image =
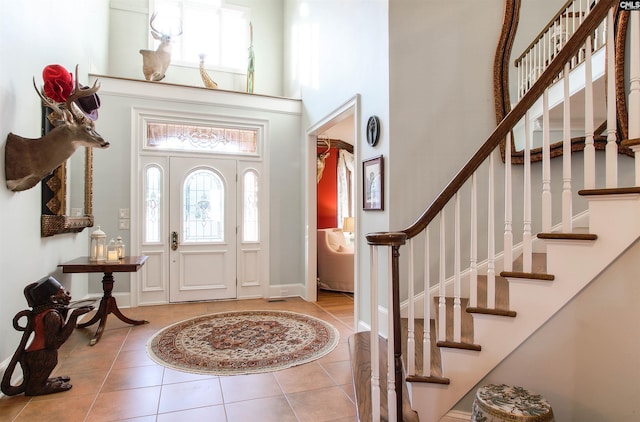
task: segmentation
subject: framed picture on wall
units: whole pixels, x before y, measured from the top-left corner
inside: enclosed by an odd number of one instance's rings
[[[363,161],[363,210],[384,210],[384,177],[383,156],[380,156]]]

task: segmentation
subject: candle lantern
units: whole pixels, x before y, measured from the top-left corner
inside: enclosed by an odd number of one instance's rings
[[[106,247],[105,243],[106,241],[106,234],[100,228],[100,226],[96,226],[98,227],[91,233],[90,238],[90,260],[96,262],[105,261]]]
[[[106,262],[110,263],[114,263],[119,262],[118,253],[118,247],[115,240],[112,238],[106,247]]]
[[[119,259],[123,259],[125,256],[125,246],[121,236],[117,236],[116,241],[116,243],[118,251],[118,257]]]

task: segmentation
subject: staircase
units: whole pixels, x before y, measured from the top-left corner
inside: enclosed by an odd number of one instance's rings
[[[636,149],[639,113],[629,113],[629,140],[617,139],[617,126],[622,120],[609,111],[603,157],[595,157],[593,114],[585,111],[583,175],[572,169],[572,138],[576,128],[571,128],[571,113],[568,106],[564,108],[565,131],[561,158],[551,163],[548,133],[543,141],[539,170],[542,180],[532,184],[531,141],[525,141],[522,166],[511,166],[511,131],[523,119],[527,128],[530,108],[543,97],[543,125],[549,125],[545,99],[552,84],[564,82],[561,74],[570,75],[568,63],[582,50],[589,59],[593,45],[589,35],[605,21],[611,29],[619,1],[601,0],[592,6],[582,23],[486,141],[415,223],[402,231],[366,235],[371,251],[371,309],[384,309],[371,315],[371,332],[359,332],[349,340],[360,421],[407,420],[439,421],[492,370],[600,274],[640,237],[640,183],[638,173],[633,187],[619,188],[618,174],[631,173],[634,161],[618,153],[624,145]],[[640,77],[632,77],[629,109],[640,110]],[[497,184],[496,159],[502,145],[506,164],[499,174],[504,178]],[[552,202],[559,205],[560,222],[552,226]],[[613,76],[614,50],[608,56],[608,73]],[[496,186],[504,184],[504,202],[495,195]],[[560,180],[551,180],[551,169],[558,168]],[[615,85],[610,83],[608,98],[615,98]],[[505,211],[500,222],[495,208],[503,206]],[[522,180],[522,188],[513,189],[513,180]],[[514,224],[514,208],[523,219]],[[502,252],[496,253],[496,243],[502,243]],[[569,103],[567,82],[564,102]],[[483,236],[483,244],[479,243],[479,230]],[[521,225],[523,230],[516,232],[515,225]],[[592,105],[588,92],[586,103]],[[481,194],[477,184],[484,185]]]

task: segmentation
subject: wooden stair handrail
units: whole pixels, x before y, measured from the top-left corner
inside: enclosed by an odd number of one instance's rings
[[[618,2],[614,0],[600,0],[591,10],[584,20],[564,46],[551,62],[531,88],[502,120],[484,143],[418,219],[409,227],[401,231],[407,234],[407,239],[411,239],[423,231],[460,189],[471,176],[499,145],[499,144],[533,105],[563,69],[565,64],[581,47],[589,35],[598,27],[609,11]],[[365,236],[370,244],[386,244],[385,240],[380,238],[386,235],[382,233],[372,233]]]

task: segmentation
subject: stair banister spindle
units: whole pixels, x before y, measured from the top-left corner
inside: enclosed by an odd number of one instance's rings
[[[585,96],[585,135],[584,160],[584,189],[595,189],[595,157],[594,134],[594,126],[593,87],[592,62],[592,40],[590,35],[585,44],[585,86],[584,90]]]
[[[408,322],[407,345],[407,373],[411,375],[415,374],[415,312],[414,275],[414,243],[413,238],[409,240],[409,266],[408,275],[409,273],[408,282]]]
[[[552,205],[550,159],[550,129],[549,114],[548,93],[548,89],[546,89],[543,94],[543,148],[542,153],[543,157],[542,164],[542,195],[541,199],[542,213],[542,232],[547,233],[551,231],[552,223]]]
[[[562,231],[565,233],[572,233],[572,185],[571,152],[571,136],[570,85],[570,73],[569,64],[566,62],[563,83],[564,92],[563,109],[563,179],[562,202]]]
[[[438,330],[437,337],[439,341],[446,341],[446,296],[445,283],[446,279],[445,256],[445,217],[444,212],[440,211],[440,234],[439,243],[440,247],[439,277],[439,305],[438,310],[439,314],[438,321]]]
[[[633,141],[630,147],[635,152],[635,182],[636,186],[640,186],[640,144],[637,142],[640,138],[640,14],[636,13],[630,13],[629,20],[629,40],[630,44],[629,55],[629,86],[628,109],[628,138]]]
[[[488,182],[488,196],[487,200],[488,204],[488,208],[487,212],[488,216],[487,229],[488,231],[487,236],[488,240],[487,251],[487,299],[486,297],[487,308],[491,309],[495,308],[495,285],[496,281],[495,274],[495,208],[494,203],[495,199],[494,176],[494,154],[489,155]]]
[[[617,129],[616,125],[615,84],[615,62],[614,23],[613,8],[611,8],[607,15],[607,27],[606,34],[607,38],[606,53],[607,61],[606,65],[607,81],[606,91],[607,105],[607,142],[605,150],[606,162],[606,188],[617,188],[617,154],[618,146],[616,141],[617,137],[616,133]]]
[[[460,196],[457,192],[454,198],[454,249],[454,296],[453,319],[454,337],[453,341],[459,343],[461,342],[461,290],[460,267]]]
[[[470,227],[470,263],[469,300],[469,307],[477,307],[477,277],[478,273],[477,266],[477,238],[478,240],[477,229],[478,223],[477,219],[478,215],[477,210],[477,191],[476,172],[471,177],[471,188],[470,211],[471,216]]]
[[[530,156],[531,142],[530,119],[530,114],[528,110],[525,114],[525,137],[524,160],[523,213],[523,241],[522,239],[523,251],[522,255],[523,261],[523,272],[531,272],[532,268],[532,255],[531,200],[531,161]]]
[[[379,362],[379,345],[378,340],[379,336],[378,319],[378,246],[371,245],[370,248],[370,291],[371,323],[371,333],[370,337],[371,363]],[[371,389],[372,411],[372,421],[380,421],[380,374],[379,376],[380,367],[376,364],[371,364]]]
[[[430,321],[431,315],[431,306],[430,285],[430,229],[429,226],[425,229],[425,247],[424,286],[424,301],[423,299],[424,315],[423,342],[423,375],[428,377],[431,376],[431,325]]]
[[[503,267],[504,271],[512,271],[513,263],[513,232],[512,223],[513,219],[512,214],[512,200],[512,165],[505,165],[505,188],[505,212],[504,242],[503,263]],[[508,133],[506,137],[505,148],[505,163],[511,163],[511,133]]]
[[[397,421],[399,415],[397,409],[394,405],[399,391],[396,390],[396,377],[394,353],[396,342],[395,342],[393,313],[394,305],[394,287],[395,281],[393,277],[394,254],[397,249],[394,245],[388,248],[388,260],[387,264],[388,270],[388,280],[392,280],[388,284],[388,308],[392,314],[388,320],[388,342],[387,365],[387,389],[388,421]]]

